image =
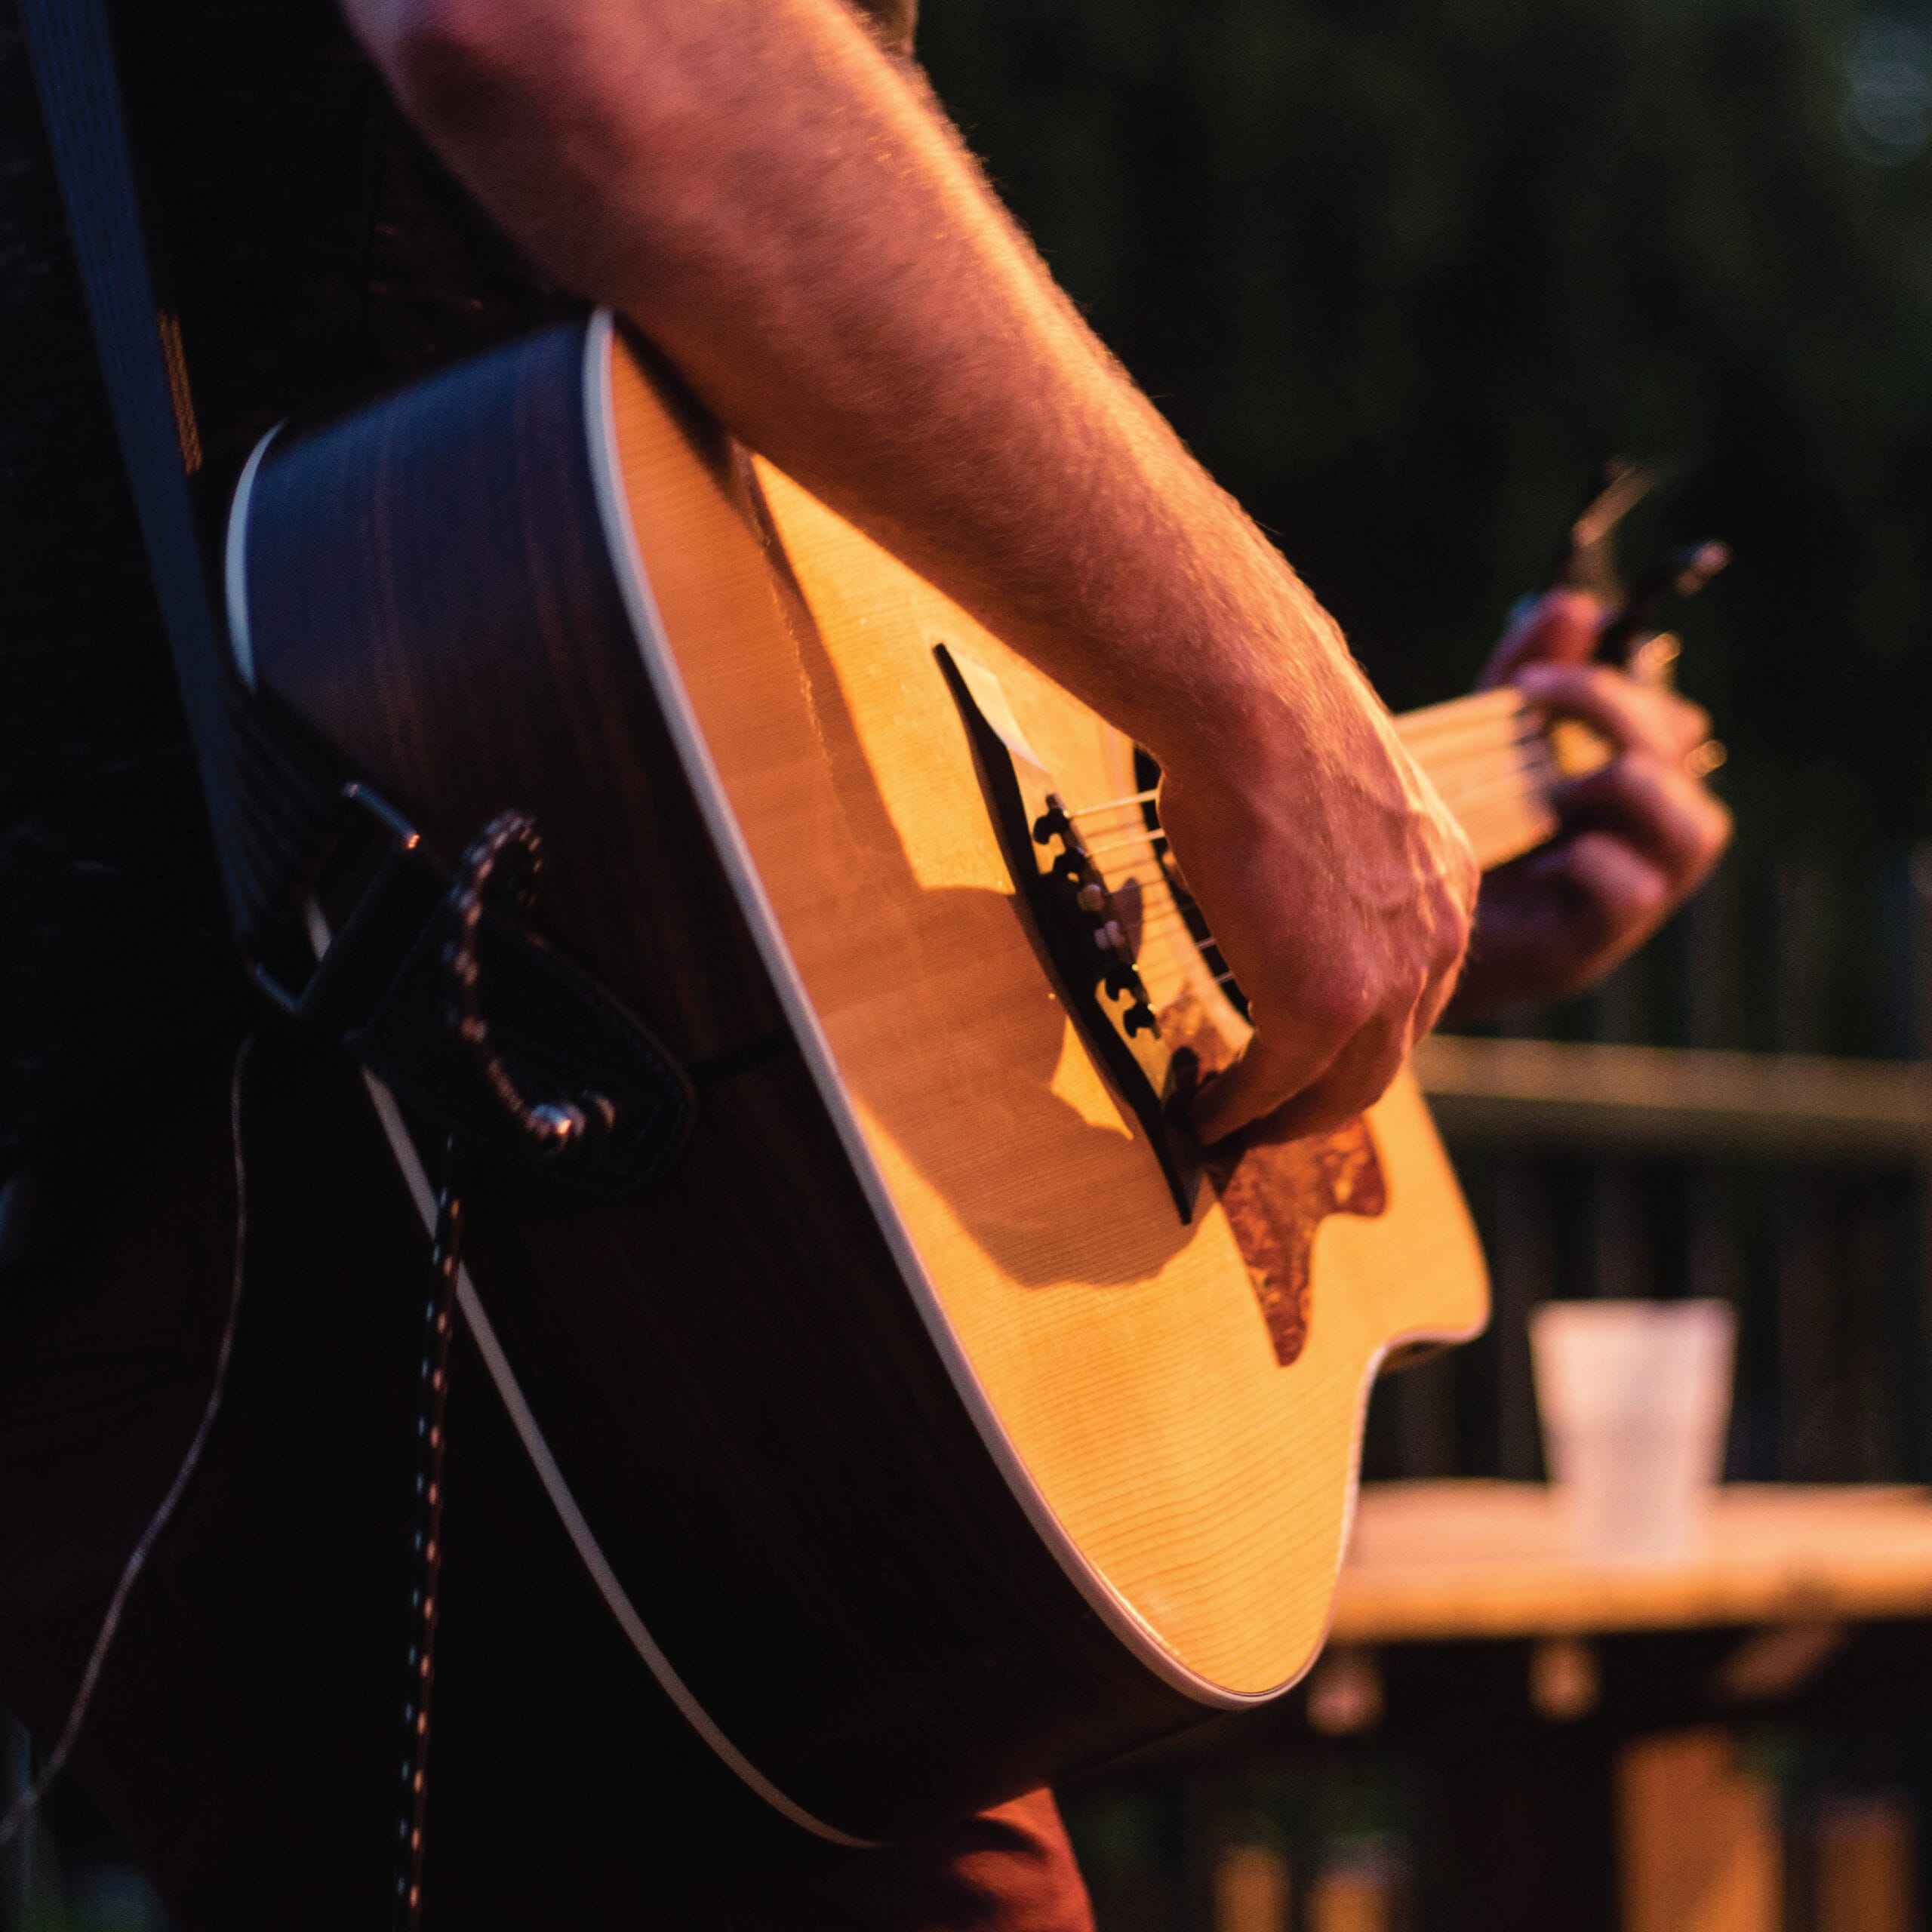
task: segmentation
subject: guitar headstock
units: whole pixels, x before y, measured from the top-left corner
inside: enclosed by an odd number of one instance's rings
[[[1624,669],[1640,682],[1666,688],[1673,682],[1681,641],[1660,623],[1668,601],[1694,596],[1729,564],[1731,553],[1725,543],[1706,539],[1669,549],[1632,586],[1623,573],[1617,553],[1617,536],[1624,518],[1654,491],[1659,480],[1656,472],[1619,457],[1607,463],[1565,534],[1552,575],[1551,588],[1587,592],[1611,613],[1598,642],[1598,657]],[[1611,749],[1598,734],[1575,721],[1559,720],[1547,732],[1555,771],[1563,778],[1586,775],[1609,761]],[[1712,740],[1700,776],[1723,763],[1723,748]]]

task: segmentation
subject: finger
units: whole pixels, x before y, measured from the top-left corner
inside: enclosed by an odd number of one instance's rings
[[[1589,776],[1571,781],[1560,789],[1555,802],[1566,827],[1608,832],[1639,851],[1663,869],[1678,897],[1688,892],[1706,876],[1730,840],[1731,815],[1719,801],[1680,766],[1643,752],[1628,752]]]
[[[1560,590],[1548,592],[1533,602],[1499,645],[1480,682],[1485,688],[1512,681],[1520,667],[1534,662],[1578,663],[1586,661],[1594,652],[1604,622],[1602,605],[1586,592]]]
[[[1194,1124],[1202,1140],[1212,1143],[1294,1103],[1294,1120],[1346,1121],[1381,1096],[1420,1034],[1432,1025],[1446,1001],[1463,958],[1469,929],[1469,914],[1446,899],[1433,919],[1427,965],[1418,968],[1407,989],[1392,989],[1378,1011],[1369,995],[1332,995],[1323,1011],[1312,1008],[1306,989],[1287,985],[1273,996],[1251,986],[1251,1012],[1257,1029],[1243,1053],[1201,1093],[1194,1106]],[[1314,1125],[1297,1125],[1294,1133],[1318,1131]],[[1293,1014],[1292,1024],[1274,1018],[1276,1013]],[[1270,1140],[1293,1136],[1272,1131]]]
[[[1563,890],[1568,901],[1567,940],[1573,950],[1561,974],[1569,990],[1586,984],[1645,941],[1668,915],[1677,901],[1671,878],[1660,865],[1610,832],[1587,830],[1571,839],[1552,857],[1552,881]]]
[[[1642,747],[1677,763],[1709,737],[1709,718],[1702,708],[1671,691],[1641,685],[1626,675],[1605,666],[1526,665],[1515,681],[1524,696],[1553,715],[1577,719],[1593,728],[1620,750]]]
[[[1247,1144],[1275,1144],[1334,1131],[1361,1115],[1380,1099],[1405,1063],[1411,1044],[1411,1029],[1405,1020],[1381,1017],[1357,1034],[1325,1074],[1269,1113],[1250,1124],[1244,1140]]]
[[[1668,914],[1672,903],[1670,881],[1660,866],[1611,832],[1583,831],[1528,861],[1534,875],[1531,883],[1534,896],[1550,908],[1555,917],[1530,913],[1523,921],[1531,934],[1542,934],[1531,968],[1539,986],[1557,995],[1581,987],[1649,935]]]
[[[1669,909],[1669,882],[1660,866],[1611,832],[1585,829],[1503,868],[1487,882],[1479,909],[1466,988],[1476,994],[1470,1017],[1531,1000],[1561,997],[1584,986],[1663,920]]]
[[[1193,1124],[1200,1139],[1210,1144],[1247,1126],[1318,1081],[1337,1060],[1352,1037],[1349,1031],[1334,1030],[1319,1038],[1305,1028],[1297,1039],[1293,1029],[1265,1022],[1251,1004],[1257,1020],[1256,1030],[1239,1055],[1203,1088],[1193,1106]]]

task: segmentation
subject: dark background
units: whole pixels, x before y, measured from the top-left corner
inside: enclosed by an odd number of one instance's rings
[[[1513,1023],[1568,1036],[1897,1056],[1926,1047],[1932,998],[1910,857],[1932,829],[1932,0],[1867,9],[1839,0],[925,0],[919,47],[938,91],[1067,289],[1214,472],[1245,502],[1334,611],[1393,706],[1420,705],[1466,687],[1518,595],[1537,587],[1589,476],[1613,453],[1673,463],[1674,486],[1632,522],[1631,555],[1706,533],[1730,540],[1737,564],[1683,618],[1684,685],[1711,707],[1732,757],[1719,783],[1739,815],[1738,848],[1709,895],[1604,994]],[[1918,1176],[1463,1152],[1462,1170],[1497,1269],[1498,1321],[1484,1342],[1384,1386],[1371,1430],[1372,1474],[1540,1473],[1521,1314],[1546,1294],[1721,1292],[1743,1317],[1731,1474],[1819,1480],[1932,1476],[1925,1187]],[[1214,1838],[1219,1805],[1279,1814],[1306,1870],[1333,1844],[1399,1844],[1411,1826],[1401,1759],[1334,1772],[1256,1761],[1249,1792],[1207,1799],[1177,1779],[1075,1801],[1075,1822],[1109,1930],[1184,1924],[1183,1841]],[[53,1822],[71,1857],[75,1925],[158,1924],[110,1859],[87,1865],[93,1826],[69,1791]],[[1932,1746],[1918,1729],[1840,1781],[1906,1785],[1932,1803]],[[1795,1733],[1780,1748],[1798,1764],[1824,1748]]]
[[[1594,466],[1614,452],[1676,462],[1679,486],[1632,540],[1722,534],[1739,561],[1687,618],[1684,683],[1718,714],[1746,851],[1804,845],[1863,855],[1932,832],[1927,634],[1932,617],[1932,214],[1926,6],[1878,15],[1832,0],[927,0],[920,48],[937,89],[1063,283],[1212,471],[1241,498],[1346,626],[1358,653],[1397,709],[1447,696],[1467,682],[1515,597],[1537,585]]]
[[[1737,846],[1703,900],[1599,994],[1510,1021],[1512,1030],[1658,1044],[1904,1057],[1932,1048],[1931,865],[1911,866],[1932,813],[1932,5],[1880,11],[1823,0],[927,0],[919,45],[937,89],[1062,281],[1211,469],[1244,500],[1346,626],[1360,657],[1398,709],[1465,688],[1519,596],[1545,581],[1558,538],[1600,463],[1618,452],[1664,466],[1671,481],[1630,522],[1629,561],[1706,534],[1731,543],[1734,566],[1681,617],[1683,685],[1710,708],[1732,756],[1718,782],[1738,816]],[[1522,1314],[1547,1295],[1722,1294],[1743,1317],[1731,1474],[1817,1480],[1932,1476],[1924,1212],[1912,1176],[1534,1154],[1510,1161],[1456,1149],[1498,1277],[1492,1334],[1441,1367],[1383,1386],[1371,1429],[1370,1474],[1540,1474]]]
[[[920,48],[939,92],[1067,289],[1213,472],[1241,497],[1337,615],[1392,706],[1427,703],[1467,686],[1519,595],[1536,588],[1596,466],[1615,453],[1671,465],[1672,485],[1631,522],[1630,560],[1706,534],[1729,540],[1737,562],[1681,618],[1684,686],[1709,706],[1732,756],[1718,783],[1738,816],[1737,844],[1706,897],[1600,993],[1508,1021],[1509,1031],[1678,1046],[1906,1057],[1932,1045],[1932,5],[1781,0],[926,0]],[[1740,1312],[1730,1475],[1815,1481],[1932,1478],[1932,1185],[1925,1173],[1525,1149],[1453,1149],[1493,1263],[1497,1315],[1484,1340],[1377,1389],[1365,1474],[1535,1477],[1542,1472],[1524,1316],[1549,1295],[1718,1294]],[[1286,1847],[1306,1926],[1309,1877],[1361,1857],[1392,1872],[1401,1924],[1509,1924],[1432,1863],[1426,1793],[1445,1775],[1440,1738],[1407,1753],[1392,1738],[1321,1770],[1285,1729],[1275,1755],[1257,1743],[1233,1783],[1177,1770],[1071,1794],[1068,1809],[1106,1932],[1161,1932],[1210,1923],[1201,1874],[1224,1840]],[[1889,1727],[1847,1715],[1768,1731],[1751,1747],[1784,1821],[1791,1925],[1813,1924],[1803,1848],[1834,1793],[1877,1792],[1916,1832],[1921,1912],[1932,1902],[1932,1736],[1903,1709]],[[1551,1812],[1564,1859],[1607,1797]]]

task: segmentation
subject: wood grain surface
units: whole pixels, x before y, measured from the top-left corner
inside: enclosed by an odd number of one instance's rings
[[[527,1411],[611,1612],[648,1633],[685,1700],[809,1827],[871,1840],[906,1836],[1179,1727],[1201,1712],[1112,1638],[1029,1523],[930,1341],[798,1051],[649,686],[600,531],[582,415],[583,331],[527,343],[276,452],[258,476],[245,553],[254,656],[264,685],[328,734],[448,860],[494,812],[513,805],[537,816],[550,855],[539,915],[546,935],[657,1027],[696,1075],[701,1095],[691,1140],[671,1175],[625,1201],[590,1209],[480,1180],[471,1187],[467,1267],[512,1380],[499,1389]],[[721,438],[666,414],[687,503],[740,531]],[[638,1750],[679,1761],[660,1740],[641,1735]]]
[[[1054,1517],[1161,1644],[1198,1677],[1235,1694],[1260,1695],[1291,1681],[1310,1662],[1325,1629],[1347,1515],[1361,1410],[1379,1355],[1398,1340],[1466,1336],[1485,1318],[1486,1281],[1474,1233],[1414,1087],[1403,1081],[1368,1119],[1388,1202],[1374,1218],[1329,1215],[1312,1231],[1313,1281],[1300,1352],[1284,1367],[1235,1229],[1219,1205],[1182,1225],[1147,1146],[1100,1079],[1041,974],[974,776],[964,733],[932,654],[940,643],[991,671],[1072,807],[1133,792],[1132,746],[916,577],[768,465],[756,473],[786,568],[771,571],[771,620],[720,614],[714,586],[722,533],[680,525],[670,444],[676,428],[638,367],[619,358],[614,396],[629,506],[669,642],[725,792],[882,1180],[966,1368]],[[1244,1024],[1174,921],[1149,924],[1141,969],[1157,1009],[1186,998],[1237,1043]],[[727,568],[743,579],[753,565],[742,551]]]
[[[448,860],[499,810],[533,813],[551,854],[540,918],[547,936],[660,1031],[697,1079],[697,1124],[674,1174],[631,1199],[592,1210],[486,1186],[475,1191],[469,1266],[507,1378],[608,1606],[652,1641],[638,1657],[804,1822],[864,1838],[911,1833],[1285,1686],[1312,1661],[1328,1622],[1368,1382],[1389,1346],[1479,1327],[1487,1293],[1474,1234],[1413,1082],[1324,1146],[1245,1151],[1190,1225],[1049,990],[1016,906],[933,648],[946,642],[992,673],[1073,804],[1134,790],[1132,747],[781,475],[742,457],[649,358],[597,326],[542,337],[269,454],[257,480],[244,574],[262,682],[332,739]],[[1235,1051],[1244,1023],[1151,887],[1141,968],[1177,1033]],[[1124,863],[1157,877],[1144,827]]]

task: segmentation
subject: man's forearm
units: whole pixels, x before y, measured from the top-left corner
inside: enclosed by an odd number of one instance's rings
[[[417,117],[484,201],[553,273],[637,321],[733,430],[922,571],[1060,681],[1171,758],[1244,728],[1278,734],[1286,699],[1318,730],[1329,685],[1346,675],[1334,630],[1276,554],[1199,469],[1060,295],[912,74],[891,62],[835,0],[351,0],[351,11]]]
[[[934,581],[1005,640],[1159,756],[1171,844],[1250,1000],[1255,1038],[1201,1099],[1198,1123],[1211,1136],[1275,1109],[1285,1131],[1313,1131],[1373,1101],[1446,997],[1466,940],[1475,878],[1466,842],[1401,747],[1325,615],[1273,548],[1208,478],[1088,331],[995,200],[924,88],[834,0],[345,0],[408,106],[485,204],[554,274],[638,323],[731,429]]]

